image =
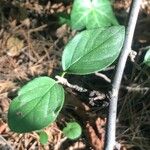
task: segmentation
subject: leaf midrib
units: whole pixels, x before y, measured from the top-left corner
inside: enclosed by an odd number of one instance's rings
[[[54,83],[53,86],[51,86],[45,93],[45,95],[44,93],[40,100],[38,100],[37,104],[27,113],[20,119],[23,119],[24,118],[33,111],[40,102],[41,99],[49,92],[51,88],[54,88],[52,87],[57,83]],[[32,100],[28,102],[28,103],[34,100],[33,98]],[[27,105],[27,104],[26,103],[26,105]]]
[[[110,22],[110,23],[114,24],[114,22],[111,16],[110,18],[108,15],[105,15],[107,14],[102,12],[102,11],[95,9],[96,12],[101,15],[106,17]],[[116,19],[115,18],[115,20],[116,20]]]
[[[35,87],[29,90],[22,93],[21,90],[19,91],[18,96],[20,96],[26,94],[28,92],[30,92],[38,88],[40,88],[38,87],[39,86]],[[51,84],[44,84],[46,85],[41,85],[40,87],[48,86]],[[55,84],[55,83],[54,82],[54,84]]]
[[[74,26],[77,26],[82,20],[83,27],[82,28],[87,25],[83,22],[83,18],[85,18],[90,12],[91,11],[87,11],[84,15],[80,17],[78,21],[76,22]]]

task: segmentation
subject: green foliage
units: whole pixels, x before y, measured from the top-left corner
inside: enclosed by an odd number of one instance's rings
[[[66,46],[63,53],[62,60],[62,66],[64,71],[68,73],[82,75],[92,73],[96,71],[99,71],[105,68],[110,65],[115,61],[119,54],[122,46],[123,44],[125,31],[123,26],[112,26],[114,27],[105,28],[101,28],[89,30],[86,30],[76,35]]]
[[[118,25],[118,23],[113,13],[110,2],[109,0],[75,0],[73,4],[73,8],[71,14],[71,21],[72,27],[73,29],[77,29],[79,30],[85,28],[89,29],[93,28],[104,27],[114,25]]]
[[[117,58],[120,52],[124,39],[125,30],[123,26],[119,26],[117,21],[113,13],[109,0],[75,0],[73,4],[73,9],[71,13],[71,17],[64,13],[58,14],[60,25],[65,23],[69,25],[74,29],[81,29],[86,28],[87,30],[83,31],[75,36],[66,46],[63,53],[62,60],[62,66],[65,73],[76,74],[82,75],[87,74],[93,73],[104,69],[113,63]],[[8,112],[8,124],[11,130],[17,132],[22,133],[29,132],[42,129],[47,126],[51,123],[55,121],[64,103],[64,92],[63,87],[54,80],[48,77],[39,77],[31,81],[20,89],[17,96],[11,103]],[[70,122],[63,130],[64,134],[70,139],[74,139],[78,138],[81,134],[82,130],[79,124],[75,122]],[[45,144],[48,140],[48,135],[44,132],[40,132],[40,140],[41,144]],[[146,56],[145,62],[149,61],[149,56]],[[111,27],[111,25],[115,25]]]
[[[148,65],[149,67],[150,65],[150,49],[149,49],[146,54],[144,58],[144,63]]]
[[[18,96],[11,102],[8,113],[8,123],[11,130],[17,132],[23,133],[24,132],[28,132],[36,130],[39,130],[45,127],[51,123],[54,122],[57,116],[63,105],[64,101],[64,91],[61,85],[57,84],[58,83],[54,80],[48,77],[38,77],[40,78],[36,78],[21,88],[19,92],[18,91]]]
[[[61,24],[68,24],[66,25],[71,26],[70,16],[68,14],[64,13],[59,13],[58,16],[59,20],[59,24],[63,25]]]
[[[71,123],[67,123],[67,125],[63,130],[64,135],[69,139],[73,140],[79,138],[82,132],[81,126],[76,122],[69,122]]]
[[[48,141],[48,136],[46,132],[42,131],[42,133],[41,131],[39,135],[40,139],[41,140],[39,140],[42,145],[43,143],[43,145],[47,143]]]

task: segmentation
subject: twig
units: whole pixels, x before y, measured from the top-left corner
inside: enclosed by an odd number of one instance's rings
[[[107,96],[107,95],[98,91],[92,90],[94,91],[89,91],[88,89],[81,87],[77,85],[72,85],[74,84],[69,83],[67,79],[61,76],[55,76],[56,80],[57,78],[57,83],[59,83],[66,86],[79,92],[90,92],[89,95],[89,105],[90,103],[93,107],[95,105],[94,101],[99,100],[104,100]],[[105,105],[106,107],[106,102]]]
[[[30,35],[33,31],[34,32],[42,31],[42,30],[47,27],[47,24],[45,24],[43,25],[33,29],[31,29],[28,31]]]
[[[67,79],[64,78],[59,76],[55,76],[55,77],[58,81],[58,83],[60,83],[69,87],[76,90],[76,91],[83,92],[87,92],[88,90],[84,88],[80,87],[77,85],[73,85],[68,82]]]
[[[96,72],[95,75],[104,79],[106,82],[111,83],[111,79],[109,78],[104,74]]]
[[[125,66],[127,59],[128,56],[131,50],[131,47],[134,33],[137,20],[140,7],[142,0],[133,0],[132,3],[130,14],[130,16],[126,33],[126,35],[123,48],[119,59],[118,66],[117,65],[115,76],[112,85],[112,91],[110,97],[109,113],[108,117],[107,126],[107,130],[105,140],[105,150],[113,150],[115,146],[116,127],[116,121],[117,107],[118,95],[120,87],[123,74]]]
[[[146,91],[150,90],[150,88],[148,87],[139,87],[129,86],[125,86],[121,85],[121,88],[127,90],[129,91],[127,92],[148,92]]]
[[[0,135],[0,141],[2,141],[8,146],[10,150],[14,150],[11,145],[7,142],[5,138],[2,138],[4,137]]]
[[[150,46],[145,46],[147,47],[143,47],[138,50],[142,51],[148,51],[146,50],[150,49]]]

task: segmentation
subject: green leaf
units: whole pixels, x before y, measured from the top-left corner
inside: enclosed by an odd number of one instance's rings
[[[144,59],[144,63],[148,65],[149,67],[150,65],[150,48],[145,55]]]
[[[8,124],[11,130],[17,132],[21,133],[34,131],[35,130],[39,130],[47,126],[51,123],[54,122],[58,114],[61,109],[64,102],[64,91],[62,86],[58,84],[57,83],[56,81],[48,77],[38,77],[31,81],[21,88],[19,92],[18,91],[18,96],[11,102],[8,113]]]
[[[112,26],[114,27],[104,28],[94,29],[90,30],[86,30],[76,35],[66,46],[63,53],[62,60],[62,66],[64,71],[71,74],[77,74],[81,75],[93,73],[93,72],[102,70],[104,69],[113,63],[117,58],[119,54],[123,44],[124,38],[125,30],[123,26]]]
[[[76,122],[69,122],[71,123],[67,123],[67,125],[63,130],[64,135],[68,138],[72,140],[73,140],[80,137],[81,133],[82,133],[82,129],[80,125]]]
[[[43,143],[43,145],[47,143],[48,141],[48,137],[47,133],[43,131],[42,133],[41,131],[39,135],[40,139],[41,140],[39,140],[42,145]]]
[[[66,13],[61,13],[57,14],[57,15],[59,19],[59,23],[60,25],[67,24],[69,26],[71,26],[70,16]]]
[[[73,4],[73,8],[71,14],[71,20],[72,28],[75,29],[82,29],[86,27],[88,29],[94,28],[103,27],[114,25],[118,25],[118,23],[113,13],[113,11],[111,7],[110,1],[108,0],[75,0]]]

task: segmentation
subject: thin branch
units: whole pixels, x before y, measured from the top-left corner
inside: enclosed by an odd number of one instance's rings
[[[68,82],[67,79],[64,78],[60,76],[55,76],[55,77],[58,81],[57,82],[67,86],[71,88],[77,90],[75,91],[83,92],[87,92],[88,90],[84,88],[80,87],[77,85],[73,85]]]
[[[111,79],[109,78],[104,74],[97,72],[94,74],[99,77],[104,79],[106,82],[111,83]]]
[[[131,50],[131,47],[134,33],[137,20],[140,7],[142,0],[133,0],[132,3],[128,25],[126,32],[125,40],[123,48],[119,59],[117,69],[116,67],[116,72],[112,85],[112,91],[110,97],[109,113],[108,118],[107,125],[107,129],[105,141],[105,150],[113,150],[115,146],[116,127],[116,121],[117,107],[118,95],[120,87],[123,74],[125,66],[127,59],[128,56]]]
[[[2,141],[8,146],[10,150],[14,150],[11,145],[7,142],[5,138],[4,139],[2,135],[0,135],[0,141]]]
[[[140,87],[136,86],[138,87],[134,86],[125,86],[121,85],[121,88],[127,90],[129,91],[127,92],[148,92],[146,91],[150,90],[150,88],[148,87],[142,87],[138,86]]]

